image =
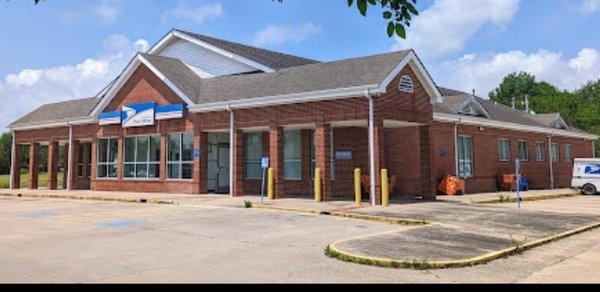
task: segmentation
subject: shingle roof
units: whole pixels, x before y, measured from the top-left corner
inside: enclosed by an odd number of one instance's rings
[[[89,98],[70,100],[55,103],[45,104],[41,106],[24,116],[10,124],[9,126],[34,124],[52,121],[63,121],[77,119],[87,118],[92,110],[98,103],[101,99],[94,97]]]
[[[261,73],[210,78],[202,80],[202,89],[197,100],[198,104],[280,95],[333,89],[367,85],[376,85],[381,83],[384,79],[410,51],[401,51],[390,53],[323,63],[319,63],[293,67],[277,71],[273,73]]]
[[[147,60],[173,83],[180,90],[188,97],[193,100],[199,95],[202,79],[180,60],[173,58],[142,53],[140,55]]]
[[[308,64],[319,63],[319,61],[314,60],[264,49],[224,40],[211,37],[194,33],[181,30],[175,30],[197,39],[201,41],[246,58],[275,70]]]

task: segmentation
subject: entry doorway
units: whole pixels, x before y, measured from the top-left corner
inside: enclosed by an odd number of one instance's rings
[[[91,162],[92,153],[91,152],[92,147],[90,142],[78,142],[78,153],[76,170],[77,184],[77,189],[90,189]]]
[[[207,188],[209,192],[220,194],[228,194],[230,191],[230,154],[229,133],[208,133],[208,163]]]

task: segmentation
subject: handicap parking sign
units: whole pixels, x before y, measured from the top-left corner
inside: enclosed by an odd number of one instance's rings
[[[261,166],[264,170],[265,169],[269,167],[269,157],[262,157],[261,160]]]

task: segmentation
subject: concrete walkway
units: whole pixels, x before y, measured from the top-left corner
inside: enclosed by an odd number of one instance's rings
[[[480,204],[499,203],[503,200],[511,202],[516,202],[516,192],[504,192],[495,192],[485,193],[469,194],[461,196],[437,196],[437,200],[454,202],[471,203]],[[579,196],[580,192],[576,190],[565,188],[561,189],[543,190],[532,190],[521,192],[521,196],[524,201],[531,201],[560,198],[565,197]]]

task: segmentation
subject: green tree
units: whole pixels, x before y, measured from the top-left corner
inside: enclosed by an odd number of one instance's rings
[[[499,103],[511,106],[512,104],[512,99],[514,98],[516,103],[515,106],[519,109],[525,109],[525,95],[533,96],[536,83],[534,76],[526,72],[521,72],[519,73],[512,73],[506,76],[498,87],[491,92],[489,94],[490,99]]]
[[[11,155],[12,145],[12,132],[4,132],[0,137],[0,175],[6,174],[10,174]]]

